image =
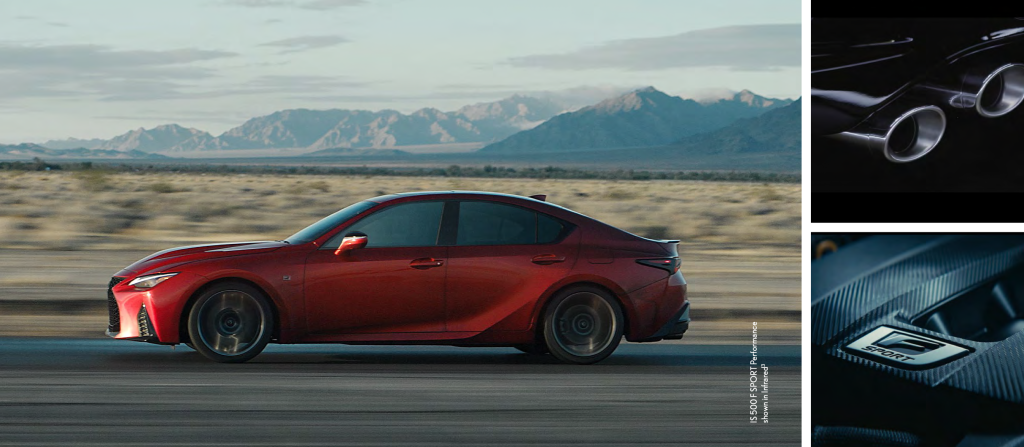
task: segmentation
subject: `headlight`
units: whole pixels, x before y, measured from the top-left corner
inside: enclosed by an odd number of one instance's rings
[[[167,273],[165,274],[160,274],[144,276],[139,277],[129,282],[128,286],[135,286],[136,288],[145,289],[151,288],[168,279],[178,274],[176,273]]]

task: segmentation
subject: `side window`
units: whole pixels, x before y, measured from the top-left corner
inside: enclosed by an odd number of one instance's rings
[[[460,203],[456,245],[492,245],[531,244],[536,243],[537,225],[537,213],[523,208],[509,205],[486,202],[466,201]]]
[[[368,236],[367,248],[380,247],[403,247],[432,246],[437,244],[439,230],[444,202],[416,202],[411,203],[395,205],[374,213],[358,221],[335,236],[325,244],[325,248],[337,248],[345,234],[360,232]]]
[[[537,213],[538,217],[538,221],[537,242],[541,244],[551,243],[558,239],[564,229],[564,224],[557,219],[542,213]]]

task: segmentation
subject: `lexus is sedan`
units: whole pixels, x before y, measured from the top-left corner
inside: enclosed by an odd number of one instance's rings
[[[642,238],[546,201],[544,196],[525,197],[485,192],[417,192],[381,196],[353,204],[280,241],[242,242],[182,247],[157,252],[121,270],[111,280],[108,287],[109,323],[107,334],[113,338],[171,345],[185,343],[215,362],[244,362],[258,355],[268,343],[429,344],[464,346],[506,346],[537,355],[549,353],[565,363],[592,364],[610,356],[624,336],[628,341],[647,342],[681,338],[689,324],[689,305],[676,242]]]

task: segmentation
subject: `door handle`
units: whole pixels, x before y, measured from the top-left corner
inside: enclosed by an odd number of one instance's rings
[[[531,262],[541,265],[548,265],[565,261],[565,257],[552,254],[540,254],[542,255],[537,255],[532,258]]]
[[[414,260],[410,262],[410,267],[417,269],[426,269],[443,266],[444,260],[440,259],[430,258],[419,258]]]

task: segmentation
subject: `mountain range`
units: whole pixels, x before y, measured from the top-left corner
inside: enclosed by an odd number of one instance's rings
[[[480,152],[507,153],[540,152],[662,146],[688,136],[706,132],[724,127],[740,119],[755,117],[767,111],[788,105],[793,101],[764,98],[744,90],[727,99],[705,103],[668,95],[652,87],[646,87],[573,112],[558,115],[538,126],[482,148]]]
[[[801,150],[801,100],[797,99],[782,107],[776,108],[756,117],[740,119],[720,129],[683,138],[669,145],[685,152],[716,153],[734,154],[743,153],[764,153],[773,152],[799,155]]]
[[[463,161],[450,157],[447,161],[452,164],[469,163],[513,164],[527,159],[532,166],[545,165],[601,169],[643,169],[696,171],[703,170],[797,172],[801,171],[801,99],[784,106],[775,108],[756,117],[741,119],[719,129],[688,136],[666,145],[625,149],[602,149],[536,152],[521,154],[510,152],[475,152],[476,158]]]
[[[163,125],[150,129],[136,129],[108,140],[82,140],[74,139],[45,142],[44,146],[54,148],[85,147],[109,150],[172,153],[211,150],[252,149],[295,149],[320,150],[338,148],[393,148],[403,146],[466,143],[487,143],[500,140],[522,130],[531,128],[566,110],[564,105],[553,99],[541,99],[520,95],[516,95],[495,102],[467,105],[451,113],[427,107],[406,115],[394,110],[373,111],[332,109],[328,110],[293,109],[281,111],[252,119],[215,137],[207,132],[172,124]]]
[[[23,143],[16,145],[0,145],[0,159],[27,159],[37,157],[51,159],[82,159],[105,158],[126,159],[167,159],[168,157],[163,155],[143,152],[135,150],[125,151],[80,148],[68,149],[53,149],[30,143]]]
[[[149,129],[139,128],[107,140],[85,140],[73,139],[47,142],[42,145],[52,149],[77,147],[112,151],[175,154],[199,151],[246,149],[301,149],[312,151],[339,149],[397,149],[408,146],[476,143],[484,147],[483,153],[516,153],[582,150],[623,147],[644,147],[665,145],[684,137],[724,127],[740,119],[749,118],[786,105],[792,101],[762,97],[745,90],[719,101],[701,102],[668,95],[648,86],[574,111],[567,111],[568,105],[552,97],[539,98],[517,95],[493,102],[468,105],[449,113],[428,107],[406,115],[393,110],[370,111],[333,109],[329,110],[292,109],[254,118],[217,136],[201,130],[168,124]],[[360,151],[335,151],[335,153],[364,153]]]

